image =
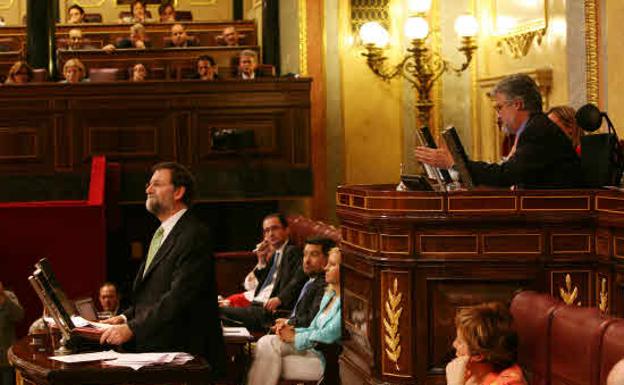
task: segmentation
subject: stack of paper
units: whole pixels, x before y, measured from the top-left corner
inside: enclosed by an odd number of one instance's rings
[[[252,337],[251,336],[247,328],[243,327],[223,327],[223,335],[226,336]]]
[[[50,359],[66,363],[74,363],[98,361],[104,361],[103,364],[110,366],[119,366],[128,367],[137,370],[145,366],[157,364],[168,364],[181,365],[193,359],[193,356],[187,353],[178,352],[168,353],[120,353],[111,350],[107,351],[50,357]]]

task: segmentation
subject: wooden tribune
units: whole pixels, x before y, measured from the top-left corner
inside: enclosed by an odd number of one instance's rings
[[[414,383],[425,384],[444,383],[444,367],[454,355],[451,345],[455,335],[454,318],[457,308],[493,300],[509,301],[518,289],[532,289],[548,293],[569,304],[598,307],[603,313],[623,316],[624,309],[624,191],[586,190],[514,191],[489,189],[447,193],[431,192],[396,192],[393,185],[341,186],[337,192],[337,214],[341,221],[343,260],[342,269],[344,326],[349,336],[341,360],[343,383]]]
[[[25,337],[13,345],[9,351],[8,358],[25,384],[47,385],[100,384],[211,384],[211,366],[202,358],[197,357],[193,360],[183,365],[173,365],[169,364],[152,366],[136,370],[130,368],[106,366],[100,362],[73,364],[66,364],[48,359],[52,353],[49,345],[36,346],[30,345],[30,337]]]

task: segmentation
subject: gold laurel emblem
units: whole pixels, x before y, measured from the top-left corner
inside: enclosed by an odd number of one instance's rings
[[[385,338],[385,343],[386,347],[385,351],[389,360],[395,363],[396,369],[398,372],[400,369],[398,363],[401,353],[399,326],[400,317],[404,308],[400,307],[402,300],[402,293],[398,293],[398,282],[395,277],[392,289],[388,289],[387,299],[385,305],[386,318],[383,319],[384,328],[386,333]]]
[[[608,291],[606,286],[607,284],[607,280],[606,278],[602,278],[601,283],[601,290],[599,294],[599,308],[602,313],[606,313],[608,306]]]
[[[566,289],[559,287],[560,294],[560,298],[561,297],[565,304],[569,305],[574,304],[578,296],[578,287],[572,288],[572,280],[570,274],[566,274],[565,279],[565,283]],[[580,301],[576,304],[579,306],[582,305]]]

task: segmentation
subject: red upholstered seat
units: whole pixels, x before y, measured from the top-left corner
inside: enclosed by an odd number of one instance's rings
[[[624,319],[616,319],[608,325],[602,339],[600,363],[600,384],[606,384],[606,380],[609,373],[612,368],[616,363],[624,358]]]
[[[518,361],[527,372],[531,384],[536,385],[548,384],[550,362],[550,348],[548,343],[549,339],[551,318],[555,310],[564,305],[547,294],[542,294],[530,291],[525,291],[516,295],[511,305],[511,312],[514,318],[514,326],[518,334],[519,343],[518,352]]]
[[[554,312],[552,322],[550,339],[551,375],[551,385],[599,385],[600,349],[601,341],[605,330],[610,321],[609,319],[604,319],[597,308],[586,308],[573,305],[560,306]]]

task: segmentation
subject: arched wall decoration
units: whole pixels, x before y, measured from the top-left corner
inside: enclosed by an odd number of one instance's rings
[[[351,0],[350,5],[351,25],[352,31],[356,36],[361,26],[366,23],[372,21],[376,21],[383,25],[387,30],[390,26],[389,13],[389,0]]]
[[[547,0],[540,0],[536,8],[527,10],[527,13],[518,15],[518,8],[516,3],[505,0],[494,0],[493,24],[495,34],[497,37],[497,47],[501,55],[506,49],[515,58],[519,58],[527,55],[534,42],[541,44],[542,39],[545,35],[548,28],[548,9]],[[499,29],[498,21],[507,20],[515,20],[519,18],[517,24],[506,29]],[[505,8],[505,6],[510,6],[513,8]]]
[[[14,2],[14,0],[3,0],[5,1],[0,1],[0,10],[5,10],[9,9],[13,6]]]

